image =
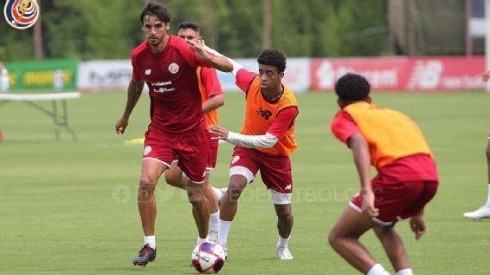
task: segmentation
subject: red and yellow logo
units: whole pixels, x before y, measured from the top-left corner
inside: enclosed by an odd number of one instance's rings
[[[37,22],[40,12],[39,3],[38,5],[37,0],[7,0],[4,7],[4,13],[5,19],[10,26],[17,29],[26,29],[31,27]]]

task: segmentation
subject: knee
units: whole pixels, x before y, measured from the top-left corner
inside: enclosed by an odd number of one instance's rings
[[[293,221],[293,216],[290,210],[286,209],[282,209],[284,210],[277,211],[277,216],[280,221],[285,222],[292,223]]]
[[[333,247],[333,248],[337,247],[338,241],[340,238],[340,236],[333,230],[331,230],[328,235],[327,238],[327,240],[331,247]]]
[[[186,189],[187,190],[187,194],[188,200],[191,204],[195,204],[200,203],[203,201],[204,197],[204,191],[202,187],[203,186],[198,186],[194,185],[190,186],[192,184],[189,184]]]
[[[233,181],[229,184],[226,194],[227,192],[227,197],[229,201],[237,201],[241,194],[244,188],[244,185],[240,183]]]

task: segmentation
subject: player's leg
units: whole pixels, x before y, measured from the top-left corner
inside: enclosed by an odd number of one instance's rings
[[[176,159],[165,172],[165,175],[164,173],[166,183],[172,186],[185,190],[184,180],[182,179],[183,175],[183,174],[179,167],[178,168],[178,163]]]
[[[138,208],[141,220],[144,236],[144,246],[140,251],[137,257],[133,258],[133,264],[136,265],[145,266],[149,261],[153,261],[156,256],[155,224],[157,209],[154,193],[158,179],[167,167],[162,163],[153,159],[143,159],[142,168],[138,191]]]
[[[198,231],[199,238],[198,242],[206,241],[208,236],[209,226],[210,206],[208,201],[205,195],[204,188],[204,181],[194,181],[189,179],[186,184],[187,195],[189,201],[192,205],[192,211],[193,215]]]
[[[217,198],[215,194],[209,181],[210,177],[210,173],[208,172],[207,171],[204,186],[204,193],[209,203],[210,208],[209,229],[209,240],[213,242],[217,242],[218,240],[219,215],[218,199]]]
[[[279,234],[278,239],[276,246],[276,252],[278,259],[283,260],[292,260],[293,257],[288,247],[288,243],[290,238],[293,225],[293,217],[291,209],[291,204],[289,203],[287,204],[274,204],[276,214],[278,219],[277,223],[278,233]]]
[[[475,211],[469,212],[464,213],[464,217],[476,220],[490,218],[490,132],[487,139],[487,144],[485,152],[486,156],[487,170],[487,178],[488,182],[487,187],[487,198],[485,204]]]
[[[377,225],[372,228],[380,241],[395,271],[403,270],[407,272],[412,272],[410,266],[402,239],[400,237],[395,231],[393,226],[387,226]]]
[[[215,194],[213,187],[210,180],[211,176],[211,172],[215,169],[217,163],[219,143],[219,139],[210,139],[209,141],[208,156],[204,189],[205,195],[209,201],[210,207],[209,232],[209,240],[216,243],[218,240],[219,212],[219,207],[218,202],[219,198]]]
[[[381,274],[387,270],[380,266],[363,245],[359,242],[359,238],[368,230],[374,226],[374,223],[369,216],[348,206],[338,220],[330,232],[328,238],[328,240],[333,249],[350,264],[362,273],[367,274],[372,269],[380,269]]]
[[[204,241],[207,239],[210,213],[210,206],[204,191],[205,177],[208,158],[209,135],[206,129],[194,135],[186,137],[180,137],[176,142],[176,146],[179,156],[179,167],[186,176],[181,178],[184,179],[189,202],[192,204],[192,211],[197,228],[200,240],[197,241]]]
[[[282,157],[277,156],[272,158],[270,156],[259,153],[256,153],[256,159],[258,160],[262,179],[267,188],[271,193],[271,197],[275,208],[275,212],[277,216],[278,240],[276,247],[276,254],[279,260],[292,260],[293,256],[289,250],[288,245],[293,225],[293,219],[291,203],[292,199],[293,181],[291,171],[291,162],[290,158],[286,156]]]

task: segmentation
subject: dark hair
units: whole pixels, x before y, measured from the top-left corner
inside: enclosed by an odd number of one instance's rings
[[[259,64],[272,66],[276,67],[279,72],[284,72],[286,67],[286,55],[281,51],[273,49],[264,49],[259,55],[257,59],[257,61]]]
[[[369,96],[370,90],[370,85],[366,78],[361,75],[356,74],[352,73],[348,73],[343,76],[339,78],[335,86],[335,91],[339,99],[344,100],[356,101],[357,100],[365,100]]]
[[[159,20],[167,24],[170,20],[170,15],[168,12],[166,5],[160,3],[156,3],[151,1],[149,2],[148,2],[144,9],[142,11],[140,16],[140,20],[143,25],[144,16],[151,15],[156,16]]]
[[[200,29],[198,24],[192,21],[183,21],[185,22],[181,22],[178,27],[178,30],[183,29],[191,29],[197,32],[200,32]]]

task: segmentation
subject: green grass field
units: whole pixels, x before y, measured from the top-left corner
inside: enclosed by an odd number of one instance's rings
[[[145,268],[132,267],[131,260],[142,245],[142,234],[136,204],[136,192],[140,169],[141,146],[124,144],[125,140],[142,136],[148,124],[148,97],[143,96],[133,114],[125,136],[116,135],[113,127],[125,104],[125,93],[84,93],[80,99],[68,102],[72,127],[77,131],[79,140],[74,143],[68,134],[62,132],[62,141],[55,142],[50,118],[21,103],[15,102],[0,107],[0,126],[6,138],[0,147],[0,272],[7,274],[45,273],[68,274],[123,274],[128,273],[195,274],[189,263],[197,232],[191,216],[191,209],[183,191],[170,188],[161,182],[157,191],[158,213],[156,234],[158,247],[157,260]],[[221,273],[226,274],[358,274],[329,247],[326,241],[327,233],[359,185],[350,151],[330,134],[329,123],[337,108],[333,94],[298,93],[300,108],[296,135],[300,146],[293,156],[293,172],[296,192],[293,199],[294,226],[290,247],[295,259],[289,263],[275,260],[274,248],[277,239],[276,220],[268,195],[259,178],[247,188],[239,204],[239,210],[229,236],[229,259]],[[416,242],[406,222],[399,222],[397,228],[405,242],[414,272],[418,274],[488,274],[490,266],[490,221],[477,222],[465,220],[462,214],[483,204],[487,191],[486,166],[484,152],[490,117],[489,94],[482,92],[460,93],[374,93],[374,99],[377,103],[406,112],[419,123],[433,149],[438,162],[441,182],[439,192],[427,208],[428,233]],[[243,118],[243,95],[226,93],[226,104],[221,110],[221,124],[235,131],[240,130]],[[227,169],[232,147],[225,143],[220,149],[219,163],[211,178],[215,186],[224,187],[227,183]],[[384,266],[391,268],[376,238],[370,233],[361,239]]]

